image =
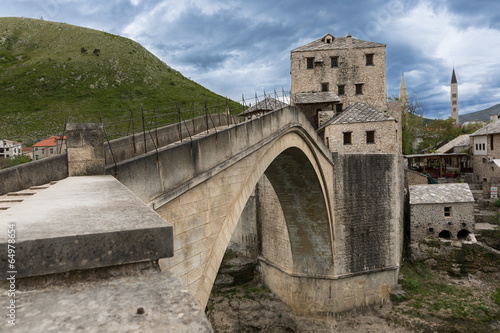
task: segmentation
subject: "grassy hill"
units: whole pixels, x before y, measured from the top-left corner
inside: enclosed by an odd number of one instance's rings
[[[29,144],[51,135],[60,134],[63,129],[65,120],[69,122],[98,122],[100,112],[104,121],[117,118],[128,119],[132,110],[138,114],[142,107],[146,110],[174,107],[178,104],[182,107],[191,108],[193,103],[200,108],[206,100],[209,105],[224,99],[183,76],[160,60],[139,44],[129,39],[103,32],[66,24],[25,18],[0,18],[0,139],[13,139]]]

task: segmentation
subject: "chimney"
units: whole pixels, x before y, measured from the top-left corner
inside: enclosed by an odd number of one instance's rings
[[[349,33],[346,37],[346,40],[349,51],[352,47],[352,37]]]

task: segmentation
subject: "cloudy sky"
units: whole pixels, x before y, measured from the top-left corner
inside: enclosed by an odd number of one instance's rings
[[[454,66],[459,84],[459,114],[481,110],[500,103],[500,4],[499,0],[342,0],[290,1],[276,0],[103,0],[10,0],[0,6],[0,16],[13,16],[35,18],[72,24],[100,30],[130,38],[140,43],[163,61],[189,78],[219,94],[240,101],[242,94],[246,96],[290,88],[290,50],[328,34],[342,37],[350,34],[355,38],[387,44],[387,84],[389,97],[399,94],[401,72],[405,72],[405,79],[409,94],[416,94],[427,107],[426,118],[447,118],[450,114],[450,79]]]

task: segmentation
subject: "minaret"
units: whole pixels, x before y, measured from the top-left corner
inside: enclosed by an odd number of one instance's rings
[[[400,95],[399,97],[401,102],[403,103],[407,103],[407,92],[404,77],[404,73],[402,73],[402,76],[400,88]]]
[[[454,68],[453,69],[451,81],[451,116],[455,121],[458,125],[459,122],[458,111],[458,86]]]

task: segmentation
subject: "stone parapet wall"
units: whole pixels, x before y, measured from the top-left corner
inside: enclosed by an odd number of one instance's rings
[[[15,192],[30,188],[32,186],[37,186],[47,184],[53,181],[57,181],[68,177],[67,154],[62,154],[27,163],[1,170],[0,171],[0,196],[11,192]]]

